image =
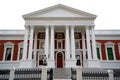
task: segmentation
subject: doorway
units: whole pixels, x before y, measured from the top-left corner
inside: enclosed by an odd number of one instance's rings
[[[59,52],[56,54],[57,58],[57,68],[63,68],[63,62],[64,64],[63,60],[64,62],[64,56],[63,58],[64,54],[61,52]]]

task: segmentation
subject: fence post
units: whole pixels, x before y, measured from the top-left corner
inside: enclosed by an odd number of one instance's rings
[[[109,80],[113,80],[114,79],[113,76],[113,70],[108,70],[109,78]]]
[[[77,75],[76,73],[77,77],[77,80],[82,80],[82,67],[80,66],[78,66],[76,70]]]
[[[46,66],[42,66],[42,71],[41,76],[41,80],[47,80],[47,70]]]
[[[14,78],[15,67],[11,67],[10,71],[10,75],[9,80],[13,80]]]

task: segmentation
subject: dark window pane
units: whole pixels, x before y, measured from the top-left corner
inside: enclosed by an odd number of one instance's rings
[[[100,51],[98,47],[97,49],[97,56],[99,60],[100,58]]]
[[[113,52],[112,48],[107,48],[108,58],[108,60],[114,60],[113,56]]]

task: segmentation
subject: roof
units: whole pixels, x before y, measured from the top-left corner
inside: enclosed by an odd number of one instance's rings
[[[32,18],[41,18],[45,17],[43,18],[49,17],[53,17],[51,18],[55,17],[53,18],[60,17],[62,18],[63,17],[67,17],[82,18],[94,18],[94,20],[97,16],[93,14],[86,12],[85,12],[81,10],[76,9],[62,4],[56,4],[58,5],[51,6],[37,11],[33,12],[23,15],[24,20],[25,19]]]

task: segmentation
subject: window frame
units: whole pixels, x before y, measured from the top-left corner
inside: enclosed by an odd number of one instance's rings
[[[118,45],[119,55],[120,57],[120,43],[118,43]]]
[[[3,61],[12,61],[13,59],[13,55],[14,47],[14,43],[10,42],[6,42],[5,44],[4,42],[4,54]],[[6,54],[7,50],[6,52],[7,48],[11,48],[11,59],[9,60],[5,60]]]
[[[100,59],[98,60],[102,60],[102,54],[101,43],[100,42],[96,42],[96,49],[99,48],[100,53],[99,51],[100,55]]]
[[[23,46],[24,42],[20,42],[18,45],[18,53],[17,60],[19,60],[23,59],[22,58],[20,59],[19,59],[20,57],[19,58],[20,54],[20,49],[24,47]],[[22,57],[23,57],[23,53],[22,52]]]
[[[40,39],[39,48],[39,49],[43,49],[41,50],[45,49],[45,39]],[[41,48],[41,43],[44,42],[44,48]]]
[[[106,44],[105,42],[105,46],[106,56],[106,60],[110,60],[108,58],[108,53],[107,48],[112,48],[113,57],[114,59],[112,60],[116,60],[115,53],[114,43],[112,42],[107,42]]]
[[[57,40],[57,49],[63,49],[63,47],[62,40]],[[58,47],[58,42],[61,42],[61,48]]]
[[[80,44],[80,40],[75,40],[75,48],[76,50],[80,49]],[[79,48],[76,48],[76,43],[77,41],[78,45]]]

